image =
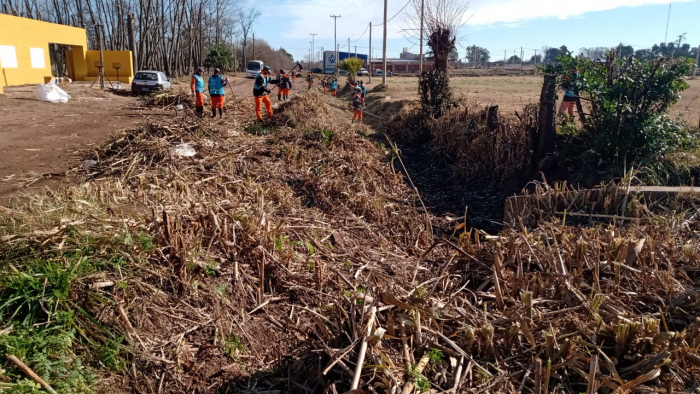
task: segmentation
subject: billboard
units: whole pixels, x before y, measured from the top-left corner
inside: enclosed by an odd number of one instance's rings
[[[364,62],[365,68],[368,63],[368,56],[364,54],[359,54],[355,55],[355,53],[341,52],[338,53],[338,59],[336,59],[336,53],[333,51],[325,51],[324,54],[323,69],[325,74],[330,74],[335,72],[336,66],[336,61],[344,60],[345,59],[356,56]]]

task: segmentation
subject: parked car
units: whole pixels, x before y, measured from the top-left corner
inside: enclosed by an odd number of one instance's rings
[[[338,70],[338,75],[341,76],[346,76],[346,77],[348,76],[348,72],[345,70]]]
[[[311,72],[315,74],[322,74],[323,72],[324,71],[320,68],[314,68],[310,69]]]
[[[389,77],[393,76],[393,74],[391,70],[388,70],[387,73],[387,77]]]
[[[144,93],[148,93],[168,91],[172,88],[170,80],[162,71],[143,70],[136,73],[131,85],[131,90],[133,94]]]
[[[373,76],[382,76],[383,74],[382,70],[380,69],[375,69],[373,73]]]
[[[361,68],[357,73],[357,76],[368,76],[369,74],[369,73],[365,68]]]

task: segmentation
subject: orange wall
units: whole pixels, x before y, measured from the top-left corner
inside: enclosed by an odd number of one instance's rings
[[[103,55],[106,75],[108,76],[111,81],[116,82],[117,72],[113,67],[113,63],[121,63],[121,67],[119,70],[119,80],[124,83],[131,83],[134,75],[132,63],[132,55],[130,51],[103,51]],[[100,62],[100,51],[91,50],[86,52],[86,59],[85,63],[87,68],[87,75],[85,80],[94,80],[98,78],[98,68],[95,66],[95,62]]]
[[[5,64],[0,64],[0,94],[3,86],[45,83],[45,77],[52,77],[49,51],[49,42],[73,46],[72,57],[76,64],[84,64],[85,49],[87,48],[87,39],[85,29],[73,27],[8,15],[0,14],[0,50],[9,50],[15,54],[6,59]],[[37,61],[41,56],[43,50],[43,67]],[[35,51],[33,58],[30,52]]]

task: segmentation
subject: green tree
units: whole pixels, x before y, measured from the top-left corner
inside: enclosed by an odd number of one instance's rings
[[[486,63],[490,61],[490,52],[485,48],[478,46],[474,45],[466,48],[466,55],[465,59],[474,67],[478,64]]]
[[[339,69],[347,71],[348,75],[348,82],[354,84],[357,73],[364,65],[363,59],[355,58],[348,58],[338,62],[338,67]]]
[[[561,157],[570,157],[573,165],[586,171],[605,171],[612,176],[622,176],[625,168],[657,165],[668,153],[695,145],[695,140],[686,130],[684,124],[669,117],[667,112],[680,96],[680,92],[689,87],[683,78],[692,69],[693,61],[689,59],[676,60],[663,58],[644,61],[634,57],[619,58],[612,52],[607,55],[605,63],[595,62],[585,58],[576,58],[568,54],[559,56],[558,65],[544,67],[543,72],[557,74],[560,82],[565,89],[573,86],[578,96],[590,106],[586,114],[578,114],[584,130],[563,136],[565,149],[569,149]],[[578,76],[571,80],[571,70],[578,70]]]
[[[234,65],[235,61],[234,56],[232,52],[226,45],[220,44],[221,45],[216,45],[210,48],[207,54],[204,62],[204,66],[208,68],[213,67],[219,68],[223,70],[227,70],[231,69]]]

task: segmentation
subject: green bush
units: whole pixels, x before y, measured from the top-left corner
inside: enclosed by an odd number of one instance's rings
[[[696,138],[682,121],[671,119],[668,115],[668,110],[680,97],[680,92],[689,87],[683,77],[693,68],[692,60],[682,60],[656,59],[643,61],[632,57],[617,59],[612,51],[604,64],[574,57],[569,53],[558,57],[559,65],[542,67],[545,73],[555,73],[563,88],[573,87],[580,98],[586,113],[578,116],[583,129],[573,133],[570,125],[565,125],[565,132],[561,134],[559,147],[565,159],[578,164],[581,171],[594,170],[599,174],[618,176],[623,174],[625,168],[647,166],[653,166],[670,153],[683,149],[688,149],[696,146]],[[578,70],[579,76],[572,81],[567,78],[571,70]]]
[[[348,72],[348,82],[354,85],[356,73],[364,66],[364,62],[358,58],[348,58],[338,62],[338,69],[344,70]]]

